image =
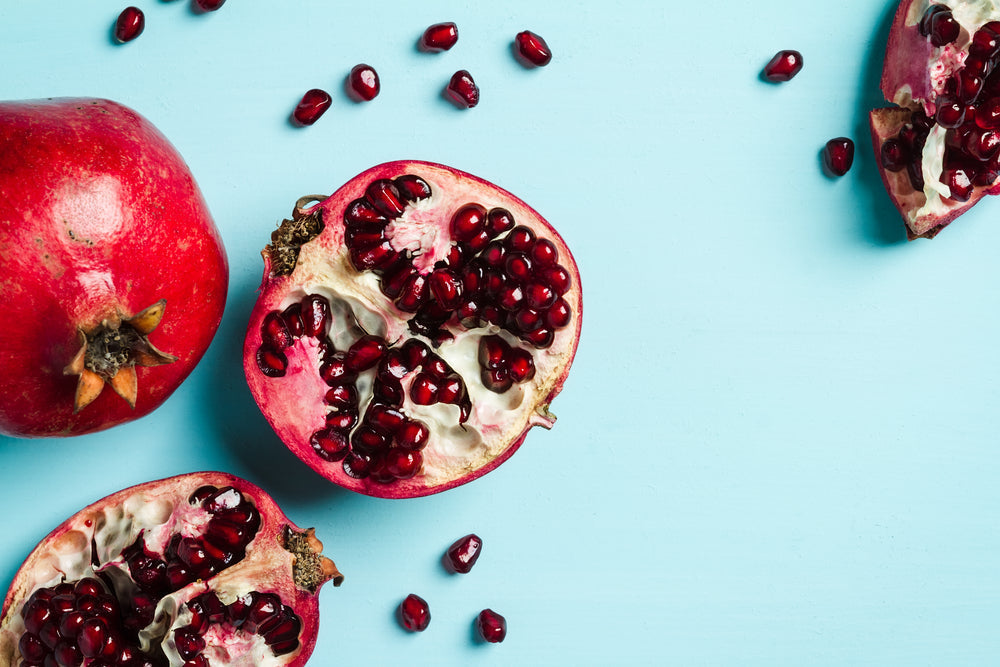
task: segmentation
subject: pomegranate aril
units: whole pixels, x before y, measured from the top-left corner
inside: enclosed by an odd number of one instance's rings
[[[481,379],[484,386],[491,391],[498,393],[503,393],[512,387],[513,381],[506,367],[501,367],[494,369],[483,368],[481,372]]]
[[[357,390],[354,384],[340,384],[332,387],[325,393],[325,401],[327,405],[341,410],[350,408],[357,409],[358,401],[358,397]]]
[[[430,186],[426,181],[418,176],[408,174],[396,178],[394,182],[403,198],[408,201],[413,202],[429,198],[432,193]]]
[[[370,456],[356,452],[352,452],[347,455],[343,461],[342,466],[346,474],[351,477],[358,479],[362,479],[369,476],[373,462]]]
[[[489,336],[483,336],[480,340],[478,360],[481,367],[487,369],[497,369],[505,367],[506,363],[506,358],[511,349],[504,339],[497,335],[491,335]]]
[[[428,603],[422,598],[414,594],[409,594],[401,603],[399,609],[399,614],[402,625],[405,629],[416,632],[425,630],[428,627],[431,617]]]
[[[482,205],[475,203],[468,203],[456,210],[451,219],[450,228],[452,238],[459,241],[467,241],[475,237],[484,230],[486,224],[487,210]]]
[[[957,128],[964,122],[965,118],[966,107],[957,101],[945,98],[940,98],[935,117],[937,123],[943,127],[950,129]]]
[[[941,181],[949,186],[951,192],[950,199],[961,202],[968,201],[973,191],[973,183],[964,169],[953,169],[951,170],[945,170],[941,177]]]
[[[489,267],[501,267],[504,263],[507,250],[501,241],[493,241],[486,246],[481,255],[482,261]]]
[[[346,411],[328,413],[325,420],[328,428],[341,432],[347,432],[357,424],[358,420],[358,416],[356,412],[344,410]]]
[[[545,268],[538,272],[539,279],[554,289],[557,294],[561,296],[567,293],[571,286],[572,280],[567,270],[561,266],[557,266]]]
[[[342,352],[336,352],[325,359],[320,366],[320,375],[325,382],[331,386],[337,386],[353,380],[356,374],[350,370],[346,362],[346,353]]]
[[[398,407],[403,403],[405,397],[402,387],[398,382],[394,383],[386,382],[377,380],[373,386],[373,398],[385,404]]]
[[[368,425],[362,425],[351,435],[351,446],[354,451],[366,454],[372,454],[382,450],[387,449],[391,442],[391,437],[379,431]]]
[[[401,193],[394,183],[388,179],[376,179],[366,188],[365,195],[377,211],[390,218],[397,218],[404,212],[405,206]]]
[[[205,649],[206,643],[204,637],[199,634],[189,627],[182,627],[174,631],[174,642],[179,655],[184,660],[191,660],[202,651]]]
[[[357,373],[373,367],[379,362],[386,350],[386,343],[381,337],[373,335],[365,335],[352,344],[345,356],[344,362],[347,369],[353,373]]]
[[[544,314],[546,324],[551,330],[556,330],[567,326],[571,318],[571,311],[567,302],[560,297]]]
[[[345,242],[349,247],[361,250],[368,249],[378,245],[386,240],[384,229],[381,225],[358,225],[353,227],[348,227],[345,231]]]
[[[514,324],[518,331],[532,331],[542,326],[546,322],[543,314],[536,310],[529,308],[525,308],[516,312],[514,319]]]
[[[142,34],[145,26],[145,22],[144,13],[138,8],[133,6],[129,6],[120,13],[116,21],[114,32],[116,40],[122,43],[126,43],[135,39]]]
[[[552,266],[556,264],[558,260],[558,251],[554,243],[547,239],[537,239],[531,248],[529,255],[535,267],[540,268]]]
[[[508,285],[499,294],[497,298],[497,305],[507,311],[515,311],[519,309],[524,301],[524,293],[521,287],[517,285]]]
[[[418,339],[412,338],[406,341],[400,349],[405,364],[410,370],[415,369],[421,366],[431,353],[427,345]]]
[[[509,231],[515,227],[515,221],[511,213],[506,208],[497,207],[489,210],[487,216],[486,229],[491,239],[499,236],[504,233]]]
[[[918,24],[918,31],[921,36],[929,36],[931,28],[931,21],[935,15],[941,12],[947,12],[951,10],[946,6],[939,4],[930,4],[925,11]]]
[[[246,528],[241,526],[230,523],[219,517],[213,517],[206,528],[205,537],[215,544],[231,549],[235,549],[248,544],[252,536]],[[320,431],[313,435],[314,438],[324,431]]]
[[[525,302],[529,308],[537,310],[544,310],[550,308],[555,302],[558,297],[552,288],[542,283],[534,282],[530,282],[524,287],[525,295]]]
[[[350,88],[354,95],[361,100],[365,101],[369,101],[375,98],[380,91],[380,81],[377,73],[371,66],[362,63],[355,66],[351,69],[349,76],[349,82]]]
[[[222,7],[226,0],[195,0],[196,5],[203,11],[208,12],[217,10]]]
[[[313,124],[325,113],[332,103],[332,97],[324,90],[316,88],[308,90],[301,99],[293,112],[293,119],[299,126],[309,126]]]
[[[388,223],[389,219],[381,213],[366,199],[358,199],[351,202],[345,211],[344,217],[346,226],[350,227],[362,225],[369,225],[383,227]]]
[[[523,349],[516,348],[511,351],[507,366],[510,377],[514,382],[521,383],[531,380],[535,374],[535,368],[532,355]]]
[[[398,446],[405,449],[416,450],[422,449],[428,442],[430,432],[428,427],[424,422],[417,420],[407,420],[399,426],[395,434],[395,441]]]
[[[391,299],[397,299],[401,294],[408,280],[419,274],[417,270],[409,261],[404,258],[397,262],[394,266],[387,268],[380,281],[380,288],[383,294]]]
[[[506,621],[504,617],[490,609],[484,609],[477,617],[475,624],[478,633],[483,640],[490,643],[497,643],[501,642],[505,639],[507,631]]]
[[[331,317],[329,301],[323,296],[316,294],[312,294],[305,297],[301,303],[300,310],[304,328],[304,334],[311,337],[318,337],[325,334],[328,325]]]
[[[940,47],[955,41],[959,36],[961,28],[949,9],[945,7],[944,10],[936,13],[932,16],[929,22],[929,32],[928,36],[931,43],[935,46]]]
[[[532,274],[532,261],[522,252],[510,252],[505,259],[505,268],[508,276],[517,282],[522,283],[528,280]]]
[[[398,448],[391,448],[387,453],[383,463],[386,471],[396,479],[409,479],[415,476],[419,472],[422,465],[422,456],[421,452],[417,450]]]
[[[49,649],[38,636],[30,632],[24,632],[18,640],[18,647],[21,657],[29,663],[41,664],[50,653]]]
[[[324,459],[328,461],[339,461],[345,458],[349,451],[349,443],[344,430],[327,427],[316,432],[311,436],[310,443],[315,451]]]
[[[286,308],[282,313],[282,317],[293,339],[297,339],[303,336],[305,332],[304,324],[301,315],[301,308],[299,303],[293,303]]]
[[[257,365],[260,371],[266,376],[272,378],[283,377],[287,371],[288,359],[282,351],[274,349],[266,345],[262,345],[258,350],[256,355]]]
[[[881,149],[881,161],[883,166],[888,170],[894,172],[900,171],[906,167],[907,163],[911,160],[911,156],[907,147],[897,138],[891,138],[883,142]]]
[[[965,148],[966,152],[981,161],[986,161],[992,158],[1000,149],[1000,132],[993,130],[985,131],[970,131],[967,136],[965,143]]]
[[[542,328],[529,332],[523,332],[520,336],[521,339],[531,344],[538,349],[542,349],[550,347],[554,341],[554,332],[546,328]]]
[[[852,165],[854,157],[854,143],[851,139],[844,137],[839,137],[829,140],[826,144],[823,150],[823,157],[826,168],[835,175],[841,176],[847,173]]]
[[[276,311],[272,311],[266,315],[262,323],[261,332],[262,341],[272,348],[281,350],[289,347],[293,344],[294,340],[280,312]]]
[[[418,273],[414,273],[405,282],[395,303],[396,307],[405,312],[415,313],[427,299],[427,281],[425,277]]]
[[[59,632],[61,636],[65,638],[74,639],[78,633],[80,628],[86,619],[83,613],[79,611],[70,611],[61,617],[59,623]]]
[[[67,641],[63,641],[58,644],[53,652],[55,663],[61,667],[76,667],[82,665],[83,658],[77,646]]]
[[[479,558],[481,553],[483,543],[481,538],[473,533],[456,540],[446,551],[444,561],[449,571],[456,573],[469,573]]]
[[[399,253],[393,249],[388,239],[375,246],[364,248],[350,248],[350,256],[353,266],[360,271],[385,269],[398,259]]]
[[[514,41],[516,50],[522,61],[535,66],[545,66],[552,60],[552,53],[545,40],[539,34],[526,30],[517,34]]]
[[[776,53],[763,69],[763,75],[768,81],[775,82],[785,82],[791,79],[802,69],[803,61],[801,53],[795,50],[783,50]]]
[[[410,388],[410,397],[413,402],[419,405],[430,405],[437,402],[438,385],[436,380],[429,373],[421,372],[415,376]]]
[[[536,237],[533,231],[528,227],[522,225],[514,227],[505,238],[503,242],[506,249],[511,252],[515,252],[526,253],[530,251],[536,241]]]
[[[365,422],[373,428],[383,434],[388,435],[392,434],[406,421],[406,417],[403,413],[396,409],[387,405],[378,403],[371,403],[366,411]]]
[[[460,305],[463,292],[463,286],[460,279],[450,269],[442,268],[433,271],[428,278],[428,285],[432,296],[443,309],[452,310]]]
[[[454,46],[458,38],[457,25],[453,22],[443,22],[429,26],[424,32],[419,43],[425,51],[441,51],[448,50]]]
[[[466,70],[460,70],[453,74],[446,88],[446,90],[453,102],[458,106],[464,108],[470,108],[474,107],[479,103],[480,97],[480,91],[470,73]]]
[[[456,404],[465,396],[465,385],[457,374],[446,378],[440,382],[437,397],[438,401],[445,404]]]
[[[968,48],[970,54],[980,56],[989,59],[997,55],[1000,50],[1000,40],[997,33],[987,27],[988,24],[976,31]]]

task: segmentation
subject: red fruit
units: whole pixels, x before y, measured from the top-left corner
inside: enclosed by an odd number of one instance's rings
[[[454,46],[458,39],[458,33],[456,24],[452,22],[444,22],[429,26],[422,35],[420,42],[421,48],[426,51],[439,51],[448,50]]]
[[[851,139],[844,137],[838,137],[827,142],[823,150],[823,158],[825,167],[834,175],[841,176],[847,173],[853,164],[855,146]]]
[[[222,7],[226,0],[195,0],[195,3],[199,9],[206,12],[215,11]]]
[[[64,99],[0,102],[0,216],[0,247],[18,249],[5,256],[0,283],[6,326],[0,327],[0,372],[5,386],[0,395],[0,432],[20,436],[62,436],[96,431],[146,415],[164,401],[188,375],[205,352],[221,320],[227,291],[228,269],[224,248],[203,198],[181,156],[149,122],[130,109],[105,99]]]
[[[532,425],[552,426],[548,405],[565,381],[579,338],[581,309],[580,279],[572,255],[562,239],[539,214],[509,192],[459,170],[424,162],[394,162],[377,166],[357,176],[327,199],[299,206],[274,234],[265,254],[265,271],[259,299],[251,315],[244,347],[244,368],[253,397],[281,440],[311,467],[335,483],[358,492],[381,497],[413,497],[435,493],[471,481],[502,464],[518,448]],[[277,326],[318,294],[323,294],[332,316],[323,337],[298,336]],[[366,254],[374,243],[385,247],[386,259],[373,265]],[[349,233],[365,225],[381,231],[377,241]],[[468,241],[482,233],[494,239],[477,250]],[[483,268],[489,254],[497,254],[497,264],[490,267],[490,290]],[[504,254],[517,254],[518,261],[504,262]]]
[[[321,89],[310,89],[303,96],[293,112],[293,121],[300,126],[308,126],[313,124],[325,113],[332,103],[332,99],[328,92]]]
[[[880,173],[890,197],[905,221],[908,238],[931,238],[986,195],[1000,193],[1000,167],[995,158],[996,136],[981,131],[1000,129],[1000,9],[981,1],[963,3],[963,11],[955,15],[947,5],[918,3],[914,0],[901,0],[890,30],[880,86],[886,99],[899,106],[873,110],[870,115],[873,142]]]
[[[352,68],[348,78],[350,90],[353,96],[360,101],[369,101],[375,98],[380,91],[380,83],[378,75],[372,67],[366,64],[358,64]]]
[[[470,534],[461,538],[452,544],[446,552],[444,561],[447,569],[452,572],[459,573],[469,573],[481,554],[482,540],[476,534]]]
[[[0,612],[0,656],[4,664],[19,664],[15,650],[27,664],[207,665],[207,655],[227,655],[232,664],[304,665],[313,650],[318,630],[318,591],[328,580],[339,586],[343,578],[332,561],[320,554],[322,547],[311,529],[303,531],[289,521],[268,494],[249,482],[225,473],[201,472],[151,482],[117,492],[83,509],[52,532],[33,550],[15,576]],[[137,640],[140,632],[150,640],[144,651]]]
[[[462,108],[470,108],[474,107],[479,103],[480,95],[479,89],[468,70],[459,70],[452,76],[446,89],[449,96],[456,105]]]
[[[507,630],[505,618],[499,614],[490,609],[483,609],[476,618],[475,625],[476,629],[480,637],[485,641],[491,643],[500,643],[505,639]]]
[[[795,50],[783,50],[776,53],[763,69],[763,75],[766,80],[773,82],[785,82],[796,76],[803,66],[803,61],[801,53]]]
[[[404,628],[413,632],[422,632],[428,627],[431,617],[428,603],[422,598],[414,594],[409,594],[401,603],[398,609],[400,620]]]
[[[116,21],[114,32],[116,40],[122,43],[131,41],[138,37],[143,32],[145,25],[144,13],[137,7],[131,6],[124,9],[119,15]]]
[[[522,63],[531,66],[545,66],[551,61],[552,57],[551,51],[544,39],[539,35],[530,31],[527,30],[517,33],[514,41],[515,51]]]

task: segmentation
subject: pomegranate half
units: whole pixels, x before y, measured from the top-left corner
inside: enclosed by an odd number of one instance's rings
[[[547,408],[567,377],[580,335],[581,295],[578,269],[564,240],[536,211],[512,194],[477,177],[443,165],[414,161],[382,163],[358,175],[329,197],[303,197],[263,251],[264,273],[260,294],[249,321],[244,350],[244,367],[251,392],[278,436],[298,456],[326,478],[350,490],[381,497],[412,497],[434,493],[468,482],[497,467],[515,452],[532,426],[552,427],[554,417]]]
[[[0,295],[5,307],[4,326],[0,328],[0,372],[4,384],[0,397],[0,432],[18,436],[64,436],[96,431],[143,416],[161,404],[191,372],[208,347],[221,320],[227,292],[228,265],[221,239],[192,175],[178,152],[149,121],[125,106],[105,99],[64,99],[0,102],[0,244],[4,258],[0,275]]]
[[[958,216],[978,202],[984,195],[1000,193],[1000,6],[990,0],[975,0],[942,4],[919,0],[903,0],[898,6],[888,39],[881,82],[884,97],[897,106],[873,110],[869,118],[879,170],[889,195],[905,221],[909,238],[933,237]]]
[[[311,530],[302,530],[291,523],[267,493],[245,480],[220,472],[201,472],[146,483],[120,491],[81,510],[42,540],[17,572],[0,611],[0,664],[25,666],[80,665],[219,667],[226,665],[304,665],[314,647],[318,629],[318,591],[328,580],[339,586],[343,578],[332,561],[321,554],[322,545]]]

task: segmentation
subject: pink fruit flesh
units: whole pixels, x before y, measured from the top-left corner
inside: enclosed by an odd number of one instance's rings
[[[506,621],[504,617],[490,609],[484,609],[476,618],[475,626],[480,637],[485,641],[491,643],[499,643],[505,640],[507,629]]]
[[[449,50],[454,46],[458,39],[458,33],[456,24],[452,22],[444,22],[429,26],[423,34],[420,43],[422,48],[427,51],[438,51]]]
[[[517,34],[514,41],[516,52],[522,61],[533,66],[545,66],[552,60],[552,52],[543,38],[539,34],[526,30]]]
[[[569,249],[544,218],[510,193],[459,170],[424,162],[393,162],[371,168],[319,203],[304,200],[274,234],[265,254],[265,272],[260,296],[251,317],[244,346],[244,368],[253,396],[282,442],[319,473],[350,490],[383,497],[410,497],[431,494],[468,482],[497,467],[519,447],[531,425],[552,426],[548,405],[564,383],[579,338],[581,303],[579,275]]]
[[[871,114],[872,136],[880,173],[892,201],[904,218],[909,238],[932,237],[985,195],[1000,192],[1000,133],[1000,10],[979,2],[963,3],[963,11],[957,15],[948,6],[904,0],[898,7],[888,39],[881,86],[886,99],[900,107],[874,110]]]
[[[313,124],[325,113],[332,103],[332,99],[328,92],[321,89],[310,89],[303,96],[293,112],[293,119],[295,123],[301,126],[308,126]]]
[[[854,154],[854,143],[851,139],[844,137],[838,137],[827,142],[823,150],[824,165],[834,175],[841,176],[847,173],[853,164]]]
[[[123,10],[119,15],[116,21],[114,33],[116,40],[122,43],[131,41],[138,37],[143,32],[145,25],[144,13],[138,7],[130,6]]]
[[[365,64],[358,64],[352,68],[349,77],[349,83],[352,93],[358,100],[369,101],[375,98],[378,94],[380,90],[380,84],[378,75],[374,69],[370,66]]]
[[[776,53],[763,69],[763,75],[768,81],[775,82],[784,82],[788,81],[799,73],[803,66],[803,61],[801,53],[795,50],[783,50]]]
[[[0,665],[99,664],[131,666],[168,664],[207,665],[207,656],[227,654],[234,664],[305,665],[319,631],[317,593],[328,580],[338,586],[343,579],[333,563],[320,553],[322,546],[310,530],[302,531],[292,524],[264,491],[244,480],[222,473],[204,472],[152,482],[118,492],[80,511],[44,539],[25,561],[6,596],[0,618]],[[142,649],[138,640],[140,632],[149,640]]]
[[[428,627],[431,617],[428,603],[422,598],[414,594],[409,594],[401,603],[398,610],[401,623],[404,628],[412,632],[422,632]]]
[[[480,95],[479,89],[468,70],[459,70],[452,76],[446,89],[453,102],[458,106],[462,108],[470,108],[474,107],[479,103]]]
[[[228,267],[221,239],[195,181],[180,155],[149,122],[132,110],[111,101],[84,98],[0,102],[0,218],[0,246],[19,249],[5,258],[0,284],[8,326],[0,327],[0,373],[4,378],[4,391],[0,393],[0,432],[20,436],[61,436],[92,432],[141,417],[160,405],[192,370],[206,350],[220,322],[227,292]]]
[[[474,534],[469,534],[454,542],[447,550],[445,556],[445,563],[449,570],[456,573],[469,573],[479,558],[483,544],[481,538]]]

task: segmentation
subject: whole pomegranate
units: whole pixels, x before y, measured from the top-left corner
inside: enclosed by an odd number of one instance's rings
[[[978,0],[937,4],[921,0],[903,0],[897,9],[888,40],[881,83],[884,96],[898,106],[873,110],[870,117],[873,141],[881,175],[890,197],[904,218],[910,238],[933,236],[987,194],[1000,193],[1000,42],[1000,6],[990,0]]]
[[[321,555],[322,545],[310,529],[302,531],[287,519],[269,495],[251,483],[223,472],[202,472],[151,482],[120,491],[83,509],[47,536],[32,552],[14,578],[0,613],[0,664],[30,667],[49,665],[221,667],[225,665],[304,665],[313,649],[318,631],[318,591],[327,580],[338,586],[343,578],[331,560]]]
[[[0,281],[0,296],[5,308],[5,325],[0,328],[0,368],[5,390],[0,393],[0,432],[20,436],[61,436],[92,432],[143,416],[161,404],[191,372],[209,345],[220,322],[227,294],[228,266],[222,242],[197,185],[182,158],[161,133],[135,111],[112,101],[95,99],[52,99],[0,103],[0,247],[5,248]]]
[[[245,371],[251,392],[280,439],[298,456],[325,477],[346,488],[380,497],[410,497],[434,493],[468,482],[497,467],[517,450],[531,426],[551,427],[554,419],[547,406],[564,384],[576,349],[581,325],[580,279],[572,255],[559,235],[539,214],[511,193],[474,176],[446,166],[424,162],[402,161],[383,164],[361,173],[329,197],[306,197],[295,206],[292,218],[282,223],[263,252],[264,272],[261,292],[250,318],[244,349]]]

